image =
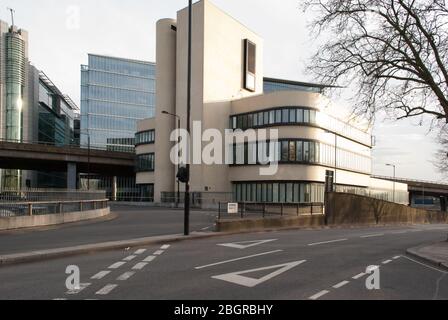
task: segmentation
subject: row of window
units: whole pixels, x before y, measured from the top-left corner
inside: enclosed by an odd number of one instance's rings
[[[146,78],[124,75],[91,70],[90,70],[88,74],[89,79],[88,80],[89,84],[95,84],[112,87],[119,88],[155,92],[155,79]]]
[[[282,163],[306,163],[319,164],[334,167],[336,163],[338,168],[361,172],[371,173],[371,158],[342,149],[337,149],[335,154],[335,147],[316,141],[295,139],[293,140],[281,140],[273,143],[265,142],[238,144],[233,144],[233,164],[240,165],[245,165],[266,164],[273,152],[272,161]],[[335,156],[337,156],[337,164],[335,161]]]
[[[82,110],[84,114],[90,113],[91,114],[96,114],[114,116],[129,118],[145,119],[154,117],[155,111],[155,106],[144,106],[114,102],[110,102],[95,100],[90,100],[88,101],[83,101]]]
[[[230,122],[231,129],[239,129],[243,130],[271,125],[290,124],[316,124],[316,117],[317,111],[309,108],[279,108],[271,110],[234,116],[231,117]]]
[[[264,93],[268,93],[280,91],[300,91],[311,92],[320,93],[324,90],[322,88],[302,85],[294,84],[281,83],[277,82],[267,81],[265,79],[264,84]]]
[[[252,129],[269,126],[282,125],[295,125],[306,124],[315,125],[344,136],[368,146],[372,143],[370,134],[338,119],[332,117],[324,113],[309,108],[301,107],[279,107],[272,109],[250,113],[232,116],[230,118],[230,128],[234,130],[239,129],[243,130]]]
[[[135,132],[137,128],[137,120],[135,119],[99,115],[91,115],[87,117],[89,129],[116,130],[121,130]]]
[[[233,188],[234,200],[238,202],[276,203],[322,203],[324,200],[324,184],[314,183],[299,183],[295,182],[275,183],[234,183]]]
[[[137,145],[147,144],[151,144],[155,142],[155,130],[148,130],[150,131],[140,132],[136,134],[135,143]]]
[[[155,65],[136,61],[125,60],[117,58],[110,57],[106,57],[90,55],[89,58],[89,69],[101,70],[105,71],[131,75],[141,77],[155,77]]]
[[[136,172],[153,172],[155,169],[155,154],[153,153],[149,153],[151,154],[146,154],[138,155],[136,159]]]
[[[103,100],[110,101],[132,104],[144,105],[151,106],[155,105],[155,97],[154,93],[148,92],[138,91],[123,89],[104,87],[93,85],[89,85],[88,98],[89,99]]]

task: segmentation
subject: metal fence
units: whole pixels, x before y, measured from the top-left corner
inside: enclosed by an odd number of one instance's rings
[[[5,218],[25,216],[56,214],[87,211],[106,208],[108,207],[108,199],[99,199],[97,200],[84,200],[62,201],[49,201],[27,202],[0,202],[0,218]]]
[[[60,201],[89,200],[102,200],[106,199],[106,192],[99,190],[78,190],[56,189],[23,189],[19,190],[13,189],[4,189],[0,188],[0,204],[6,202],[37,202]]]
[[[229,214],[227,208],[229,202],[220,202],[218,209],[218,219],[235,219],[242,218],[240,219],[249,218],[264,218],[276,216],[297,216],[322,215],[324,212],[324,203],[281,203],[277,204],[269,203],[258,203],[248,202],[238,203],[238,214]]]
[[[205,192],[192,192],[190,195],[190,203],[191,207],[195,208],[214,209],[218,209],[220,202],[231,202],[233,197],[232,193]],[[177,192],[162,192],[161,197],[161,202],[166,204],[170,204],[177,203],[184,204],[185,197],[185,193],[181,192],[179,196]]]

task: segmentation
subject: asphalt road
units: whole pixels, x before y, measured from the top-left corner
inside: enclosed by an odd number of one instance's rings
[[[233,300],[248,299],[252,300],[279,299],[293,300],[346,299],[439,299],[448,300],[448,273],[405,256],[405,250],[411,247],[446,240],[448,232],[448,225],[420,226],[288,231],[234,235],[175,243],[164,246],[152,246],[100,253],[18,265],[0,267],[0,296],[4,299],[116,299]],[[68,291],[65,285],[66,277],[65,270],[68,265],[80,266],[82,290]],[[366,268],[373,265],[379,266],[380,290],[368,290],[366,286]],[[250,243],[238,243],[245,241],[259,241]]]
[[[135,207],[114,205],[111,209],[112,213],[116,218],[112,220],[108,218],[95,221],[75,223],[66,225],[16,231],[0,231],[0,255],[46,249],[66,247],[103,242],[134,239],[138,238],[183,233],[183,210],[178,210],[141,207]],[[204,211],[191,211],[191,231],[213,230],[216,214]]]

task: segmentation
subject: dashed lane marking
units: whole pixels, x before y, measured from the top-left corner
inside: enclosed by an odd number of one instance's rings
[[[172,246],[170,245],[163,245],[161,248],[161,249],[166,250],[170,248]]]
[[[387,260],[385,261],[384,261],[381,263],[385,265],[390,263],[393,261],[391,260]]]
[[[91,277],[91,279],[99,280],[103,278],[108,275],[111,271],[102,271],[98,273]]]
[[[311,300],[317,300],[330,292],[331,291],[326,290],[324,290],[314,295],[309,298]]]
[[[125,263],[126,265],[126,262],[120,261],[121,262],[117,262],[113,264],[110,267],[109,265],[109,269],[117,269],[124,265]]]
[[[153,253],[155,255],[162,255],[164,252],[164,250],[159,250]]]
[[[116,279],[119,281],[125,281],[132,277],[135,273],[136,272],[127,272],[121,275],[121,276]]]
[[[97,290],[96,295],[107,295],[119,285],[113,284],[109,284],[107,285],[98,291]]]
[[[336,239],[338,240],[333,240],[321,242],[313,243],[307,245],[309,246],[314,246],[326,244],[335,243],[339,242],[348,241],[348,239]]]
[[[130,261],[134,260],[137,256],[135,255],[131,255],[123,259],[125,261]]]
[[[337,289],[341,288],[346,285],[350,283],[349,281],[343,281],[333,286],[333,288]]]
[[[397,256],[393,257],[394,260],[396,260],[401,258],[401,256]]]
[[[365,276],[367,274],[365,273],[361,273],[357,275],[351,278],[354,279],[356,280],[361,278]]]
[[[146,252],[147,249],[140,249],[134,252],[136,253],[134,254],[138,255],[143,254],[145,252]]]
[[[143,262],[151,262],[157,257],[150,255],[152,256],[148,256],[145,260],[144,258]]]
[[[284,250],[276,250],[274,251],[266,252],[258,254],[247,256],[229,260],[224,261],[211,264],[203,266],[196,267],[195,269],[198,270],[210,267],[224,264],[237,261],[253,258],[257,257],[271,254],[279,252],[281,252]]]
[[[137,264],[131,269],[136,270],[141,270],[149,264],[145,262],[141,262]]]

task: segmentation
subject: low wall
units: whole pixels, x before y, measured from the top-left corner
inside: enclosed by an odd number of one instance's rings
[[[324,215],[311,215],[309,216],[291,216],[270,218],[242,219],[228,219],[218,220],[216,227],[218,232],[230,232],[251,231],[275,229],[286,228],[309,228],[320,227],[324,225]]]
[[[447,213],[430,211],[422,209],[411,208],[407,206],[358,195],[343,193],[329,193],[326,212],[327,216],[327,221],[329,225],[352,225],[405,224],[427,224],[448,223],[448,217]]]
[[[94,219],[106,216],[110,214],[110,207],[99,209],[86,211],[69,213],[53,214],[42,215],[24,216],[4,218],[0,218],[0,230],[10,230],[24,228],[38,227],[55,225],[82,221]]]

